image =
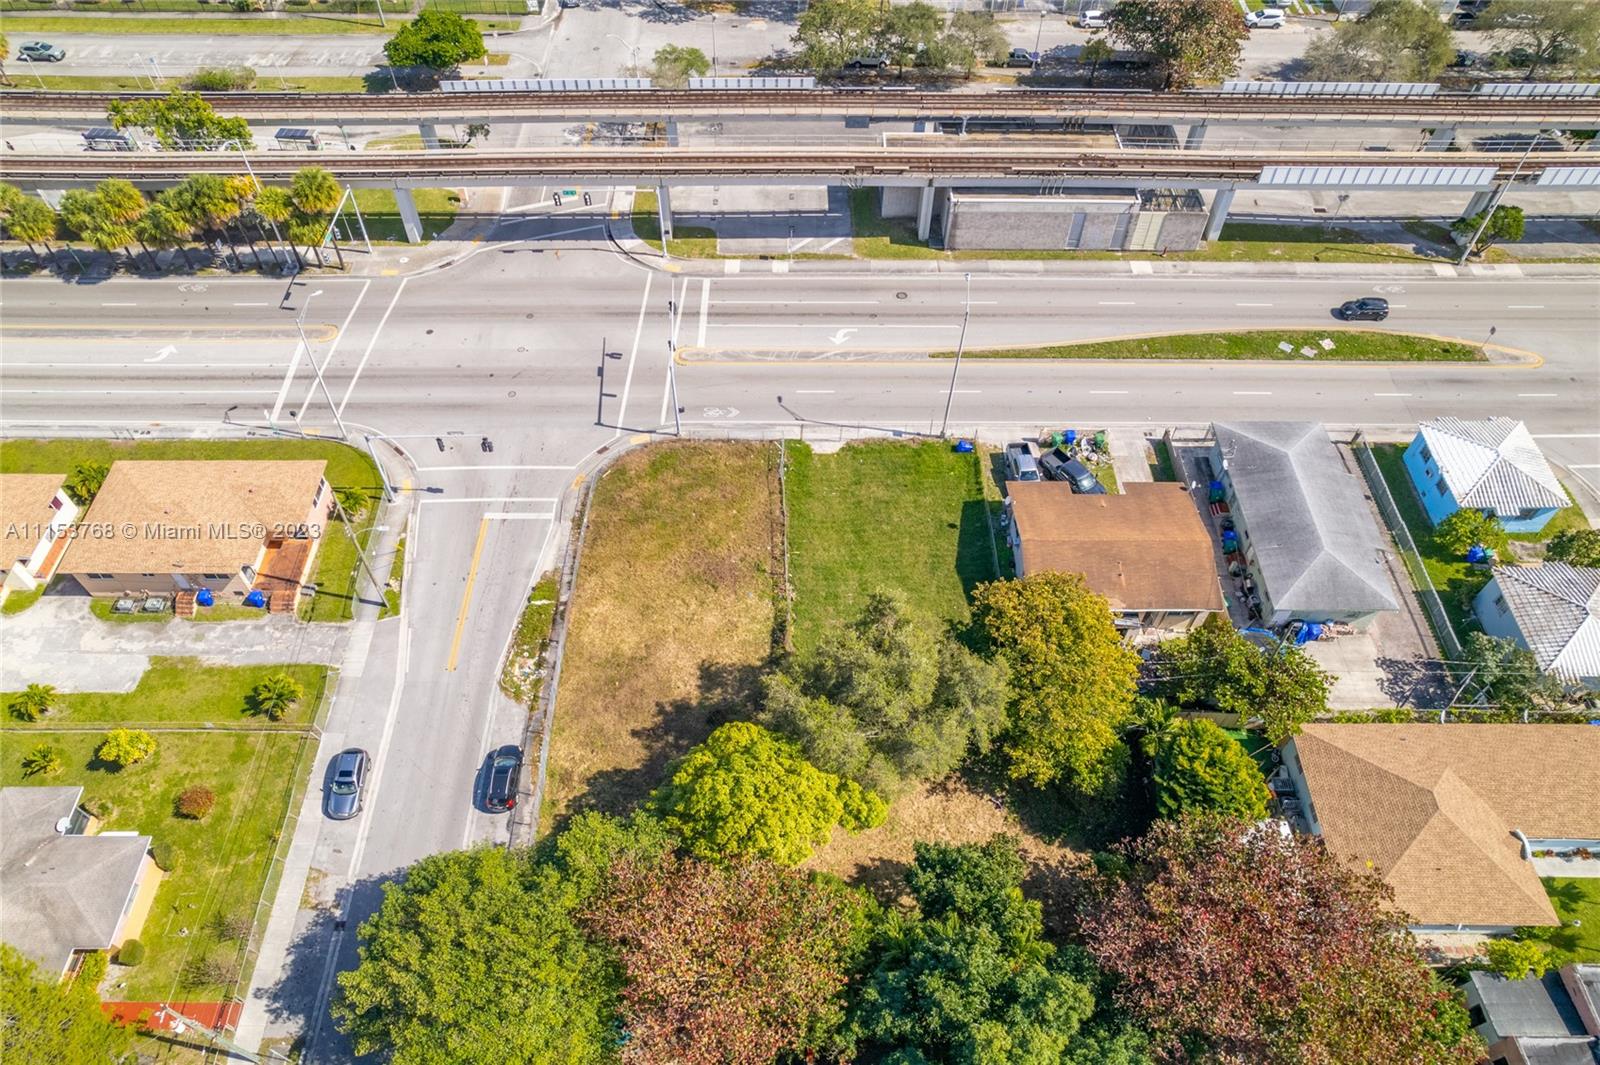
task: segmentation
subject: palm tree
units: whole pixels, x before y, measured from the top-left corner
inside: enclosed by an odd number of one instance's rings
[[[86,189],[70,189],[62,197],[59,204],[58,215],[62,223],[71,234],[87,241],[102,216],[103,208],[96,193]],[[66,245],[68,251],[78,258],[69,240]],[[83,264],[79,258],[80,269]]]
[[[295,206],[289,190],[279,187],[265,187],[255,194],[254,201],[255,212],[276,228],[288,225],[295,215]],[[295,259],[297,266],[303,265],[298,249],[290,241],[289,248]]]
[[[5,218],[5,227],[15,239],[23,241],[33,254],[35,242],[41,244],[45,249],[47,256],[54,256],[49,241],[55,237],[57,230],[57,214],[41,199],[29,197],[23,199],[10,208]]]
[[[96,186],[96,192],[101,202],[104,219],[127,240],[119,246],[126,248],[128,243],[138,242],[136,223],[145,213],[149,205],[143,193],[125,179],[104,179]],[[143,250],[149,255],[149,248],[140,243]],[[134,258],[130,251],[129,255],[130,265]]]
[[[134,231],[138,239],[149,255],[154,269],[161,269],[155,251],[181,247],[192,237],[192,230],[179,214],[163,203],[157,202],[150,206],[134,225]]]
[[[315,255],[317,266],[325,265],[321,247],[322,239],[326,231],[326,224],[320,219],[306,216],[297,212],[292,219],[288,227],[289,239],[297,245],[304,245],[308,253]]]
[[[329,215],[338,207],[343,198],[344,192],[338,181],[330,172],[318,167],[305,167],[297,172],[291,182],[290,195],[295,206],[305,215],[319,217]],[[340,269],[344,268],[341,249],[335,233],[334,246]],[[316,239],[319,246],[324,234],[329,231],[324,227]],[[321,256],[319,247],[318,258],[320,264]]]
[[[11,700],[11,709],[17,717],[30,722],[37,721],[51,711],[56,702],[56,689],[49,684],[31,683]]]
[[[241,204],[226,180],[218,175],[199,174],[191,176],[162,194],[162,199],[197,231],[215,233],[227,241],[236,259],[238,255],[237,247],[226,225],[240,214]]]
[[[267,677],[253,688],[250,699],[252,712],[264,715],[274,721],[280,720],[305,694],[299,683],[287,674],[277,673]]]

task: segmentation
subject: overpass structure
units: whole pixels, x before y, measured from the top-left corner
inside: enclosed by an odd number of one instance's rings
[[[915,187],[921,190],[918,233],[926,238],[936,188],[966,186],[1050,190],[1065,187],[1216,189],[1207,235],[1216,236],[1238,187],[1373,189],[1472,193],[1466,213],[1480,211],[1499,182],[1517,181],[1536,189],[1600,188],[1600,153],[1558,151],[1435,153],[1286,152],[1281,150],[1210,152],[1195,150],[1089,150],[1020,144],[961,144],[947,146],[870,146],[715,149],[676,146],[636,147],[586,146],[542,149],[304,154],[299,152],[127,152],[0,156],[0,176],[18,185],[46,191],[117,176],[147,187],[168,186],[196,173],[238,174],[243,164],[261,181],[282,181],[313,160],[350,186],[394,188],[409,232],[416,215],[408,189],[435,186],[500,186],[559,183],[658,186],[663,232],[672,233],[670,186],[746,184],[788,184]]]

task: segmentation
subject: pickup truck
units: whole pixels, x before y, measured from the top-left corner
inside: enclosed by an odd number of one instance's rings
[[[1042,477],[1038,463],[1038,451],[1035,445],[1027,441],[1019,441],[1006,445],[1004,456],[1006,479],[1014,481],[1041,481]]]

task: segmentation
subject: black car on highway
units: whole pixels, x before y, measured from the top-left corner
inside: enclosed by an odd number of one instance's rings
[[[512,745],[505,745],[489,756],[485,766],[482,804],[485,810],[492,812],[507,812],[516,806],[516,792],[522,765],[522,753],[519,747]]]
[[[339,753],[332,761],[330,778],[325,801],[325,812],[330,819],[343,820],[353,818],[361,811],[371,760],[367,752],[359,748],[350,748]]]
[[[1383,321],[1389,316],[1389,305],[1386,299],[1372,297],[1347,301],[1339,307],[1339,316],[1343,319],[1349,321],[1365,320],[1372,321]]]

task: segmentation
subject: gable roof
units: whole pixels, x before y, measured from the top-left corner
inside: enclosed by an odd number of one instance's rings
[[[1114,610],[1218,611],[1224,608],[1210,534],[1184,486],[1176,483],[1128,483],[1122,494],[1076,495],[1065,482],[1010,482],[1007,488],[1018,536],[1023,545],[1023,576],[1043,571],[1081,572],[1089,589],[1107,598]]]
[[[1493,569],[1499,591],[1540,668],[1571,680],[1600,676],[1600,570],[1548,561],[1536,566],[1504,566]]]
[[[142,835],[66,835],[56,831],[57,822],[73,817],[82,789],[78,787],[13,787],[0,788],[0,915],[0,936],[52,973],[63,973],[75,949],[103,949],[111,944],[137,881],[152,839]]]
[[[1370,867],[1395,890],[1395,905],[1423,925],[1554,925],[1558,919],[1531,864],[1523,860],[1513,828],[1533,838],[1591,839],[1600,836],[1600,728],[1582,725],[1457,724],[1307,724],[1293,741],[1317,824],[1329,850],[1359,867]]]
[[[327,464],[322,460],[162,460],[120,460],[116,462],[82,520],[89,528],[113,530],[115,535],[77,538],[68,549],[61,570],[67,573],[184,573],[225,572],[231,574],[256,561],[266,535],[254,535],[254,530],[286,529],[306,522]],[[162,528],[179,529],[181,536],[157,535]]]
[[[27,558],[43,537],[44,529],[58,516],[51,504],[64,482],[65,474],[12,474],[0,474],[0,576],[9,571],[14,562]]]
[[[1360,483],[1345,467],[1322,425],[1307,422],[1215,423],[1214,433],[1266,594],[1275,608],[1315,619],[1322,613],[1357,613],[1399,609],[1381,558],[1383,542]]]
[[[1491,509],[1498,515],[1511,518],[1526,509],[1563,508],[1571,501],[1523,422],[1507,417],[1470,420],[1442,416],[1419,425],[1421,435],[1439,467],[1441,477],[1460,507]]]

